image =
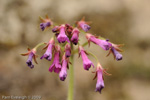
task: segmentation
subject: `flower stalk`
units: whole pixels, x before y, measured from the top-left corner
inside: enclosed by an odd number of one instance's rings
[[[73,100],[74,96],[74,66],[73,68],[74,62],[74,54],[72,54],[70,58],[71,65],[70,63],[69,68],[69,81],[68,94],[68,99],[66,100]],[[71,50],[73,50],[73,45],[71,42]]]
[[[37,44],[34,48],[35,50],[41,46],[46,44],[44,43],[41,43]]]
[[[93,53],[89,52],[87,53],[91,55],[96,59],[97,63],[100,61],[98,59]]]

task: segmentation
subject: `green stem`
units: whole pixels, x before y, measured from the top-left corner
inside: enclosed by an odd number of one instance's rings
[[[99,61],[97,57],[93,54],[90,52],[87,53],[91,55],[96,59],[97,63],[99,63]]]
[[[46,43],[40,43],[38,44],[33,48],[36,49],[45,44]]]
[[[86,43],[82,44],[82,48],[83,47],[89,44],[87,43],[89,42],[84,42]]]
[[[66,100],[73,100],[74,96],[74,70],[73,63],[74,65],[74,61],[73,57],[74,59],[74,54],[72,54],[70,58],[70,61],[71,63],[69,67],[69,82],[68,95],[68,99]],[[71,50],[73,50],[73,45],[71,42]]]

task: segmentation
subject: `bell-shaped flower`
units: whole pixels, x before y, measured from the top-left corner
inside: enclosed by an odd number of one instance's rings
[[[111,49],[117,61],[122,60],[122,54],[120,54],[113,46]]]
[[[25,56],[29,55],[28,56],[28,58],[26,63],[31,69],[35,67],[34,66],[32,62],[32,59],[34,59],[35,63],[37,63],[36,58],[37,57],[36,53],[36,49],[34,47],[31,51],[28,47],[28,53],[22,54],[20,55]]]
[[[45,28],[50,27],[53,23],[51,20],[48,16],[47,14],[45,19],[44,19],[40,17],[40,19],[42,22],[41,24],[40,22],[40,27],[43,32],[45,30]]]
[[[63,43],[67,41],[68,42],[69,42],[69,38],[67,36],[65,32],[65,25],[64,24],[59,27],[59,31],[60,31],[57,37],[57,39],[59,43]]]
[[[90,23],[88,22],[83,21],[86,19],[84,17],[81,19],[82,20],[77,22],[78,28],[80,28],[86,32],[89,30],[90,30],[91,27],[88,25]]]
[[[60,46],[58,45],[55,47],[56,49],[54,56],[54,59],[52,64],[49,68],[49,70],[51,73],[54,69],[54,72],[59,73],[61,69],[61,65],[59,60],[60,56]]]
[[[70,43],[67,43],[65,46],[65,54],[66,58],[70,57],[71,55],[71,50]]]
[[[67,56],[63,55],[62,62],[62,66],[61,70],[59,74],[60,80],[63,81],[66,79],[67,75],[67,69],[69,61],[69,60],[70,59],[65,57]]]
[[[51,38],[51,39],[47,45],[44,49],[48,48],[47,49],[46,52],[44,54],[40,59],[43,59],[44,58],[50,61],[51,61],[52,57],[52,52],[54,45],[55,42],[53,38]]]
[[[83,62],[83,66],[85,70],[89,70],[89,69],[92,65],[94,68],[94,65],[88,58],[86,54],[87,54],[83,47],[81,46],[79,46],[79,57],[81,55]]]
[[[77,45],[79,38],[79,32],[78,28],[74,28],[72,32],[72,35],[71,40],[73,44]]]
[[[109,40],[103,40],[99,39],[93,35],[89,33],[88,34],[87,32],[86,37],[90,45],[90,42],[92,42],[98,45],[105,50],[109,50],[112,45],[110,45],[112,44],[107,41]]]
[[[117,61],[122,60],[122,58],[123,58],[121,53],[119,53],[123,51],[122,50],[118,48],[124,45],[119,44],[121,45],[117,45],[112,43],[111,42],[112,46],[107,56],[111,55],[109,54],[112,53],[114,57]]]
[[[98,91],[100,94],[101,92],[101,91],[104,87],[104,82],[103,73],[107,75],[112,75],[108,73],[107,73],[105,68],[104,70],[99,62],[97,65],[96,72],[96,74],[93,80],[96,78],[97,78],[96,89],[95,88],[96,93]]]
[[[96,87],[95,91],[97,92],[97,90],[100,94],[102,92],[100,91],[104,88],[104,84],[103,73],[103,69],[100,64],[101,63],[98,63],[96,71],[97,80]]]

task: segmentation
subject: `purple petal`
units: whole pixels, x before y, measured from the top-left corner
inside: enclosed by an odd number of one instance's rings
[[[89,29],[90,30],[91,27],[88,25],[84,23],[83,24],[82,22],[81,27],[86,33]]]
[[[49,71],[52,72],[53,71],[55,66],[54,65],[53,63],[49,68]]]
[[[97,90],[100,94],[101,92],[101,90],[105,87],[103,86],[99,83],[98,84],[97,82],[95,91],[97,92]]]
[[[34,64],[33,66],[32,61],[34,54],[35,53],[31,52],[28,57],[28,59],[26,63],[30,68],[34,68]]]
[[[122,54],[120,54],[113,46],[111,49],[116,58],[117,61],[122,60]]]

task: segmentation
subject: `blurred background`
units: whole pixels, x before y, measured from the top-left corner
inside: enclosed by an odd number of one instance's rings
[[[51,62],[44,60],[37,59],[38,65],[35,64],[35,68],[31,70],[26,64],[27,57],[23,57],[19,54],[27,52],[26,48],[28,47],[33,48],[37,44],[41,42],[48,42],[50,38],[53,34],[50,29],[43,32],[39,29],[39,15],[44,17],[47,13],[51,19],[58,24],[67,23],[73,24],[76,21],[80,20],[84,16],[86,21],[92,21],[91,28],[89,32],[103,37],[108,39],[112,42],[118,44],[126,44],[122,49],[124,50],[123,55],[123,61],[115,61],[112,55],[106,57],[108,52],[103,50],[99,47],[93,44],[90,48],[86,47],[84,48],[90,51],[97,55],[98,58],[104,68],[108,68],[108,72],[112,74],[112,76],[104,76],[105,80],[105,87],[102,91],[102,94],[95,92],[96,80],[93,80],[94,74],[92,73],[95,69],[91,68],[90,71],[84,71],[82,64],[82,60],[76,54],[75,59],[76,59],[74,64],[75,74],[75,100],[150,100],[150,40],[150,6],[149,8],[150,0],[0,0],[0,100],[3,95],[7,96],[8,95],[27,96],[38,95],[42,96],[42,100],[66,100],[67,96],[68,80],[69,77],[63,82],[59,80],[59,75],[49,72],[48,69],[51,64]],[[86,41],[85,37],[80,33],[81,38],[80,42],[83,43]],[[41,50],[38,50],[39,57],[45,52]],[[93,62],[96,66],[95,58],[94,60],[92,56],[88,56]]]

